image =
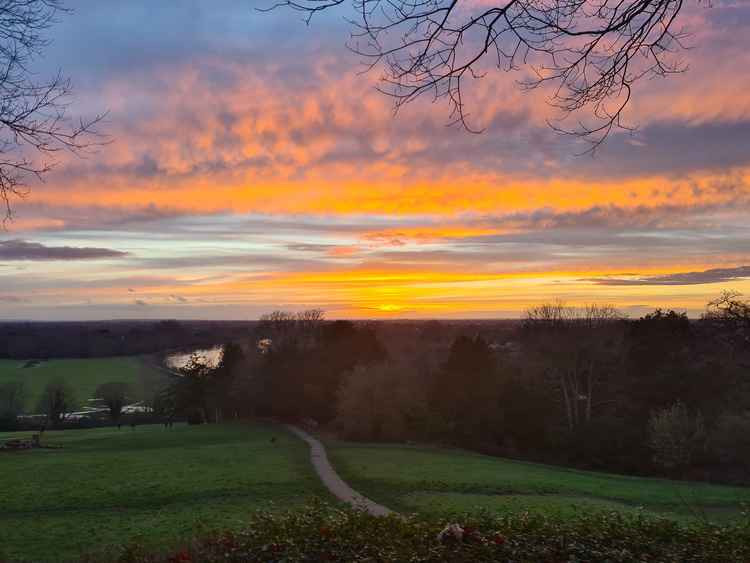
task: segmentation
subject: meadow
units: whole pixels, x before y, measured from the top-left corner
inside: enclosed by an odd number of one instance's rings
[[[307,446],[277,426],[238,424],[191,426],[180,424],[169,430],[159,425],[139,426],[135,429],[102,428],[83,430],[47,431],[44,442],[62,448],[0,453],[2,480],[0,523],[0,561],[4,558],[44,561],[76,558],[80,553],[133,542],[162,547],[179,543],[180,539],[211,530],[241,528],[254,509],[294,508],[325,494],[309,463]],[[0,433],[0,441],[29,433]]]
[[[19,381],[24,382],[26,395],[25,411],[30,413],[35,409],[40,395],[48,382],[61,378],[70,384],[74,391],[76,401],[79,407],[85,405],[87,399],[94,397],[96,389],[100,384],[111,382],[123,382],[129,384],[134,398],[138,400],[149,397],[153,389],[165,379],[164,374],[140,357],[111,357],[107,358],[34,360],[16,360],[0,359],[0,384],[8,382]]]
[[[315,499],[331,499],[312,469],[307,446],[278,425],[250,422],[193,426],[179,424],[169,430],[160,425],[145,425],[119,430],[113,427],[45,432],[44,444],[55,448],[0,453],[3,482],[0,521],[0,559],[39,561],[74,560],[86,553],[116,554],[121,547],[137,545],[155,554],[184,549],[195,537],[211,537],[212,532],[243,531],[261,510],[276,514],[309,506]],[[360,444],[329,440],[327,446],[332,463],[343,479],[370,498],[400,512],[417,514],[438,527],[440,521],[464,521],[468,514],[514,518],[526,510],[542,518],[561,518],[560,522],[584,522],[593,509],[613,514],[660,516],[679,523],[742,523],[741,504],[750,501],[750,489],[583,471],[490,457],[458,450],[402,445]],[[30,433],[0,433],[0,441]]]
[[[329,441],[328,446],[330,459],[343,479],[367,496],[398,511],[437,514],[489,511],[498,514],[507,514],[526,510],[565,517],[595,509],[660,516],[684,522],[701,520],[724,522],[741,519],[743,504],[750,503],[750,489],[701,483],[600,473],[492,457],[463,451],[411,446],[369,444]]]

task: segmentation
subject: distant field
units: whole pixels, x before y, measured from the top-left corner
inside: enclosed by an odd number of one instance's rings
[[[0,383],[11,381],[25,381],[27,397],[26,406],[27,413],[34,410],[44,386],[50,381],[60,377],[69,382],[75,391],[78,404],[83,405],[86,400],[93,397],[98,386],[103,383],[117,381],[129,383],[137,400],[148,395],[148,389],[164,378],[163,374],[137,357],[114,357],[108,358],[74,359],[55,359],[46,361],[20,360],[0,360]]]
[[[328,443],[332,461],[341,476],[361,492],[375,500],[399,511],[436,513],[469,512],[484,509],[502,513],[526,510],[566,515],[583,510],[600,509],[630,512],[638,511],[683,520],[702,518],[720,521],[740,517],[742,503],[750,503],[750,489],[706,484],[633,477],[583,471],[503,459],[458,451],[403,446],[363,445],[341,442]]]
[[[2,480],[0,519],[0,557],[38,561],[73,559],[81,552],[137,541],[165,547],[201,530],[239,528],[252,510],[259,508],[286,508],[301,505],[315,496],[324,497],[324,492],[309,463],[307,446],[280,427],[255,424],[228,424],[199,426],[178,425],[169,431],[158,425],[119,430],[111,428],[46,432],[46,442],[65,446],[61,449],[0,453]],[[23,435],[29,433],[0,433],[0,440]]]

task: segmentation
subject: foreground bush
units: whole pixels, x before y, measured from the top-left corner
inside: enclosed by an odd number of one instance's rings
[[[747,523],[724,526],[706,524],[682,525],[666,520],[601,513],[564,520],[525,513],[505,517],[469,516],[448,521],[430,517],[374,517],[360,511],[336,509],[323,505],[281,514],[257,513],[251,516],[245,531],[199,538],[180,549],[167,553],[156,553],[137,547],[131,547],[117,556],[92,557],[91,561],[111,559],[129,563],[142,562],[314,562],[321,561],[418,562],[538,561],[551,562],[584,561],[633,562],[638,561],[713,562],[750,561],[750,528]]]

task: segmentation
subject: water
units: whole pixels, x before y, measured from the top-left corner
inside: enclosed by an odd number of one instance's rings
[[[181,352],[172,354],[166,357],[165,364],[171,369],[181,369],[188,365],[193,355],[200,356],[202,362],[209,367],[213,368],[218,366],[222,358],[223,350],[223,346],[217,346],[209,349],[198,349],[188,352]]]

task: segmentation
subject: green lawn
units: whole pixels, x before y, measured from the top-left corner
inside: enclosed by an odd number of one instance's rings
[[[467,452],[405,446],[360,444],[332,441],[328,446],[332,462],[342,477],[363,494],[394,509],[405,512],[428,512],[433,513],[468,512],[483,509],[499,512],[515,512],[521,510],[537,510],[566,515],[582,510],[611,509],[632,512],[637,510],[683,520],[698,518],[722,520],[740,517],[743,503],[750,503],[750,489],[706,484],[624,476],[576,470],[496,458]]]
[[[96,388],[102,383],[118,381],[130,384],[135,400],[148,397],[154,386],[165,379],[164,375],[139,357],[114,357],[108,358],[73,359],[57,359],[37,362],[33,367],[25,367],[29,362],[22,360],[0,360],[0,383],[11,381],[21,381],[25,382],[26,400],[26,412],[34,411],[43,388],[48,382],[57,378],[62,378],[69,382],[75,392],[78,404],[82,406],[90,398],[94,396]]]
[[[310,465],[307,445],[276,425],[238,424],[196,426],[178,425],[169,431],[158,425],[140,426],[135,429],[102,428],[87,430],[50,431],[44,434],[46,443],[63,445],[61,449],[48,449],[0,454],[2,481],[0,493],[0,557],[45,561],[76,557],[78,553],[136,541],[166,547],[203,529],[238,529],[253,509],[298,506],[325,494]],[[27,433],[0,433],[0,441]]]

